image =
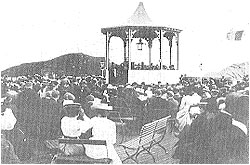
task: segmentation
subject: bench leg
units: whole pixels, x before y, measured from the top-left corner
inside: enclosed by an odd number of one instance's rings
[[[138,148],[134,153],[130,155],[127,150],[128,149],[124,147],[125,153],[126,153],[128,157],[123,160],[122,159],[122,163],[126,161],[127,160],[131,159],[132,160],[138,164],[139,163],[136,158],[135,160],[134,157],[136,154],[137,156],[137,154],[139,150]]]
[[[155,159],[153,155],[150,151],[150,150],[152,146],[150,144],[150,146],[146,148],[142,146],[143,149],[136,154],[135,159],[137,160],[138,157],[140,153],[143,153],[141,152],[146,151],[151,157],[152,155],[153,161],[155,164]]]
[[[165,150],[165,146],[164,148],[160,143],[155,143],[155,145],[157,145],[164,150],[164,153],[168,153],[166,149]]]
[[[122,125],[121,128],[121,132],[122,138],[120,143],[124,142],[125,133],[124,129],[124,125]]]
[[[148,149],[143,147],[148,153],[148,154],[152,156],[153,160],[154,164],[155,163],[155,159],[153,155],[150,151],[152,147],[150,144],[150,147]]]

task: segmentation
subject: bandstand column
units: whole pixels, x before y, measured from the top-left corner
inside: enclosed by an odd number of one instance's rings
[[[170,57],[169,55],[170,61],[170,67],[172,64],[172,43],[173,35],[170,33],[169,32],[167,38],[169,43],[169,47],[170,55],[169,53]]]
[[[110,34],[108,31],[106,34],[106,77],[105,75],[106,79],[106,83],[109,83],[109,48]]]
[[[128,62],[129,66],[128,70],[131,70],[131,42],[132,40],[131,29],[128,29]]]
[[[160,44],[160,60],[159,58],[160,64],[160,71],[162,68],[162,30],[160,30],[159,36],[160,34],[159,38]]]
[[[178,32],[176,37],[177,51],[177,70],[179,70],[179,34]]]
[[[170,56],[170,67],[172,64],[172,39],[170,39],[169,42]]]
[[[149,64],[150,66],[152,62],[151,61],[152,45],[152,39],[150,37],[148,40],[149,54]]]
[[[126,48],[127,42],[126,44],[126,39],[123,39],[124,45],[124,62],[127,61],[126,54]]]

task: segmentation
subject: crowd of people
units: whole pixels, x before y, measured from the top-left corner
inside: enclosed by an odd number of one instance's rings
[[[229,80],[223,77],[219,79],[208,78],[201,81],[197,78],[191,78],[181,75],[179,83],[171,84],[159,82],[156,84],[135,83],[129,84],[107,84],[104,77],[96,76],[84,76],[80,77],[72,76],[66,76],[49,78],[36,74],[35,75],[23,76],[12,78],[3,75],[1,82],[1,94],[2,98],[1,111],[1,136],[2,163],[10,161],[14,163],[27,158],[15,149],[17,142],[10,138],[9,134],[13,134],[12,130],[18,129],[22,131],[27,137],[41,140],[54,139],[61,135],[72,138],[83,136],[84,138],[103,139],[109,141],[111,154],[110,158],[116,163],[121,163],[117,154],[112,146],[116,141],[116,133],[114,121],[108,119],[102,111],[94,110],[91,107],[96,103],[102,103],[114,107],[128,107],[126,113],[131,115],[137,119],[132,127],[139,130],[144,124],[169,115],[176,120],[173,126],[174,135],[180,139],[176,144],[176,149],[173,157],[179,159],[181,163],[201,163],[248,162],[248,113],[249,109],[242,98],[248,97],[249,93],[249,81],[248,76],[234,84]],[[100,149],[89,148],[85,146],[85,153],[91,157],[96,158],[101,158],[102,154],[99,156]],[[69,146],[65,151],[69,154],[75,153]],[[125,114],[125,110],[118,110],[121,114]],[[107,123],[111,127],[105,127],[103,123]],[[15,148],[13,152],[8,148]],[[83,152],[79,148],[77,152]],[[238,104],[237,99],[242,101]],[[108,132],[107,136],[103,135]]]

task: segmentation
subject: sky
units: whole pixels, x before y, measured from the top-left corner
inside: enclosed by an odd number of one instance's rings
[[[181,29],[180,38],[180,69],[186,71],[195,72],[199,70],[202,62],[202,70],[206,72],[214,71],[218,71],[232,64],[249,61],[250,25],[250,13],[248,0],[104,0],[26,0],[2,0],[0,3],[0,43],[1,71],[9,67],[25,63],[49,60],[68,53],[76,53],[81,52],[92,56],[105,57],[105,36],[101,32],[101,28],[122,25],[132,15],[138,6],[139,2],[143,2],[145,8],[147,13],[155,25],[164,26]],[[123,61],[123,46],[120,38],[111,38],[110,53],[110,60],[119,63]],[[143,60],[147,63],[148,58],[146,45],[141,52],[137,50],[134,42],[132,49],[132,60],[136,62]],[[244,30],[241,41],[226,40],[227,33],[231,31],[238,31]],[[157,63],[159,59],[159,43],[154,40],[152,52],[152,62]],[[169,50],[167,46],[163,46],[163,63],[167,62]],[[172,51],[176,51],[175,46]]]

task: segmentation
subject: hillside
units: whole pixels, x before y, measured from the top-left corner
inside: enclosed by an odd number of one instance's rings
[[[76,76],[83,74],[100,75],[101,74],[100,67],[100,63],[101,61],[105,61],[105,57],[94,57],[80,53],[70,53],[72,54],[68,54],[60,56],[51,60],[38,62],[26,63],[16,66],[7,69],[1,72],[1,75],[16,76],[37,74],[35,73],[41,74],[42,70],[50,70],[57,74],[78,75]]]
[[[234,64],[224,69],[219,72],[208,73],[203,76],[208,77],[219,77],[223,76],[225,77],[229,77],[235,80],[239,80],[243,78],[244,75],[249,75],[249,62],[245,62],[245,63],[238,64]]]

